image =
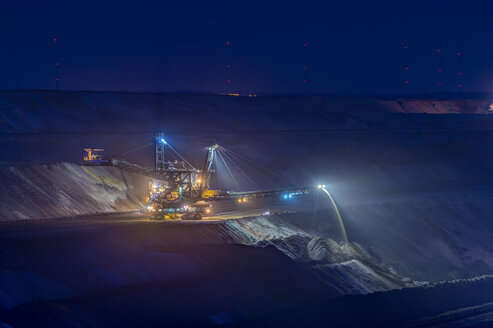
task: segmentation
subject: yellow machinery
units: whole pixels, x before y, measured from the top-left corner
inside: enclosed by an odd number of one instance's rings
[[[155,169],[146,168],[139,165],[127,162],[121,159],[105,158],[102,153],[105,149],[89,148],[84,148],[85,153],[83,165],[92,166],[112,166],[139,174],[155,177],[157,179],[149,185],[149,194],[147,209],[150,217],[157,219],[169,219],[200,220],[203,215],[210,215],[212,211],[212,201],[236,200],[240,203],[247,203],[251,200],[258,198],[271,197],[278,195],[287,200],[297,195],[310,193],[311,188],[295,188],[280,190],[254,191],[240,192],[213,190],[209,189],[210,176],[214,171],[212,167],[216,151],[220,148],[215,142],[211,142],[202,170],[197,170],[170,146],[162,133],[156,135],[155,148]],[[166,150],[173,152],[179,156],[183,161],[169,160],[165,154]]]
[[[88,162],[95,161],[100,161],[102,160],[102,156],[101,152],[104,152],[104,149],[98,149],[88,148],[84,148],[84,150],[86,153],[84,157],[84,161],[90,161]]]
[[[207,199],[216,197],[220,195],[220,191],[218,190],[214,190],[204,189],[202,193],[202,197],[203,199]]]

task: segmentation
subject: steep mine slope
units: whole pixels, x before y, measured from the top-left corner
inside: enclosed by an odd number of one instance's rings
[[[375,260],[356,244],[341,244],[325,237],[317,236],[287,223],[283,214],[219,222],[188,223],[129,220],[121,222],[101,221],[97,224],[90,220],[85,220],[57,223],[36,223],[26,227],[2,226],[0,237],[0,322],[6,322],[14,326],[63,327],[80,325],[129,327],[143,325],[172,325],[181,324],[208,325],[229,320],[240,321],[307,302],[326,300],[345,295],[389,290],[405,286],[399,276]]]
[[[113,167],[88,167],[67,163],[60,163],[49,165],[24,165],[0,167],[0,221],[56,217],[130,210],[136,210],[144,208],[148,191],[149,178],[127,173]]]
[[[416,195],[390,199],[383,199],[379,202],[360,204],[343,204],[341,210],[345,218],[350,237],[363,245],[370,253],[375,254],[385,263],[391,266],[398,272],[414,279],[431,281],[448,280],[492,273],[493,263],[493,247],[490,241],[493,237],[493,215],[492,196],[491,189],[487,191],[473,191]]]

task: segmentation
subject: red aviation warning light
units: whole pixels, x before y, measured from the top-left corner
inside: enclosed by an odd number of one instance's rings
[[[54,74],[55,72],[55,89],[59,91],[60,74],[60,70],[59,53],[60,47],[59,42],[59,38],[55,35],[52,39],[53,43],[52,46],[54,50],[54,54],[56,57],[54,61],[55,69]]]
[[[456,59],[457,67],[457,81],[458,87],[459,89],[463,87],[462,82],[463,84],[462,72],[463,68],[462,61],[462,50],[459,48],[457,51],[457,61]]]
[[[223,80],[225,84],[224,86],[225,88],[225,94],[232,95],[236,93],[231,89],[232,87],[232,80],[234,76],[232,75],[233,71],[232,66],[232,55],[231,40],[224,40],[223,47],[224,47],[225,55],[224,60],[222,64],[223,70]]]
[[[401,63],[400,70],[402,70],[400,76],[400,80],[407,86],[409,83],[409,63],[408,45],[406,42],[402,42],[401,45],[401,53],[402,57],[401,58],[402,62]]]

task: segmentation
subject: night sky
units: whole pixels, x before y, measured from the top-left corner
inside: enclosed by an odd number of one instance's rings
[[[442,91],[493,91],[493,3],[488,1],[252,1],[227,0],[179,1],[44,1],[0,0],[0,31],[2,43],[0,55],[0,89],[54,89],[58,77],[60,90],[115,90],[169,92],[307,93],[422,93]]]

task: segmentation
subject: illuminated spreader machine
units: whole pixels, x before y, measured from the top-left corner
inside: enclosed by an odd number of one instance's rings
[[[147,209],[150,217],[157,219],[165,219],[200,220],[203,216],[211,213],[212,207],[211,203],[221,201],[236,201],[240,203],[246,203],[251,200],[282,195],[286,200],[296,195],[304,195],[310,193],[313,188],[296,188],[269,190],[237,191],[229,191],[211,190],[210,186],[216,154],[224,161],[222,153],[224,148],[212,141],[207,148],[207,155],[204,162],[202,171],[196,169],[182,156],[172,146],[165,138],[164,134],[160,133],[155,136],[155,174],[156,180],[150,184],[150,195]]]
[[[166,141],[164,134],[160,133],[156,135],[155,145],[155,170],[156,180],[150,184],[150,194],[148,206],[147,208],[151,217],[157,219],[176,219],[180,218],[186,220],[200,220],[203,214],[210,214],[210,205],[203,201],[202,194],[209,190],[202,186],[208,186],[208,181],[210,176],[209,171],[212,164],[207,165],[207,170],[200,176],[200,171],[196,169]],[[172,156],[179,159],[171,160]],[[209,151],[208,157],[211,156]]]

